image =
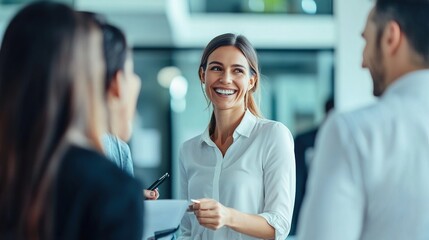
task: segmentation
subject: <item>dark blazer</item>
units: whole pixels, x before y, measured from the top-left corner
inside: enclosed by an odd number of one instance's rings
[[[96,239],[141,240],[143,229],[143,197],[142,188],[138,182],[130,176],[122,171],[113,163],[103,156],[96,152],[78,147],[70,147],[65,156],[60,166],[56,183],[55,208],[55,221],[54,225],[55,239],[69,240],[76,239],[82,240],[87,239],[95,240]]]

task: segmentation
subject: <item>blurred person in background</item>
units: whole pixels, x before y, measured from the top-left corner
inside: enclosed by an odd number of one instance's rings
[[[106,80],[105,85],[107,102],[108,122],[108,133],[103,135],[102,141],[104,149],[108,157],[112,160],[123,170],[134,177],[132,158],[130,148],[126,142],[131,138],[132,130],[132,123],[136,108],[137,101],[141,86],[141,81],[138,75],[134,71],[132,52],[127,43],[126,37],[122,30],[102,19],[100,15],[86,12],[86,14],[98,20],[103,30],[104,56],[106,67]],[[157,189],[153,191],[144,190],[144,195],[146,199],[155,200],[159,198],[159,193]]]
[[[315,140],[320,128],[320,124],[319,126],[298,135],[294,139],[295,146],[296,174],[296,189],[295,202],[293,214],[291,230],[290,234],[295,235],[301,207],[305,194],[309,167],[314,157],[314,150]],[[332,96],[325,101],[324,112],[325,114],[323,122],[326,119],[329,113],[334,107],[334,101]]]
[[[426,214],[429,210],[429,121],[429,0],[377,0],[367,19],[366,25],[362,35],[366,43],[363,53],[363,67],[368,68],[373,80],[373,94],[380,98],[375,104],[352,112],[332,114],[322,128],[316,142],[315,158],[311,166],[306,195],[301,213],[298,229],[298,240],[354,239],[425,240],[429,238],[429,218]]]
[[[130,176],[119,169],[103,155],[101,136],[106,131],[107,123],[104,81],[105,66],[103,56],[103,38],[99,25],[85,16],[60,3],[48,2],[36,2],[21,9],[11,21],[6,29],[0,50],[0,231],[0,239],[141,239],[143,227],[143,198],[140,184]]]

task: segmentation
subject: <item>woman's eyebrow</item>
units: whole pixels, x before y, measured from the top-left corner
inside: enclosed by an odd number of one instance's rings
[[[214,64],[223,66],[224,65],[220,62],[216,61],[213,61],[208,64],[209,65],[213,65]],[[232,67],[237,67],[244,68],[246,67],[240,64],[233,64]]]
[[[245,68],[245,66],[238,64],[234,64],[231,66],[236,67]]]
[[[213,61],[208,64],[209,65],[215,64],[222,65],[222,66],[224,65],[220,62],[216,61]]]

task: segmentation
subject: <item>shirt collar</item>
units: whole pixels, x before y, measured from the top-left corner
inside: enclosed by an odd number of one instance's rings
[[[401,95],[410,95],[416,97],[423,97],[429,104],[429,100],[426,96],[429,89],[429,68],[424,70],[419,70],[408,73],[402,76],[390,85],[390,86],[383,95],[382,98],[389,98],[390,96]]]
[[[257,117],[252,114],[249,110],[246,110],[245,114],[239,125],[238,125],[233,134],[234,141],[239,135],[240,135],[248,138],[257,122]],[[204,142],[211,146],[216,146],[213,142],[210,137],[209,131],[209,127],[207,127],[203,134],[202,134],[200,139],[201,143]]]
[[[237,134],[242,135],[240,136],[250,137],[250,135],[253,129],[257,122],[257,118],[248,110],[246,110],[245,114],[241,122],[236,129],[233,136],[235,139]]]

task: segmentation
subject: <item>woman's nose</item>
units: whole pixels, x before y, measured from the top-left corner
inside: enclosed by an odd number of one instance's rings
[[[227,72],[223,73],[225,74],[222,74],[220,81],[221,82],[225,84],[229,84],[232,83],[233,79],[233,75]]]

